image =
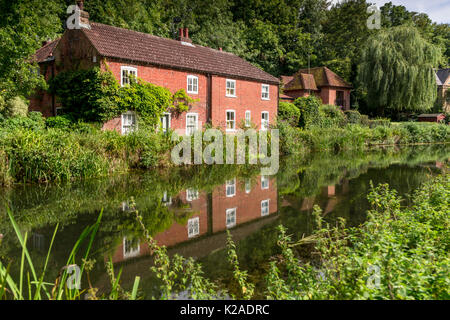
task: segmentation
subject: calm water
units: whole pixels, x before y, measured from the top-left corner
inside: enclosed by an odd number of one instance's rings
[[[141,277],[141,288],[147,299],[158,295],[158,283],[150,270],[152,262],[146,244],[140,241],[142,234],[133,214],[129,212],[130,201],[135,201],[137,208],[144,217],[144,223],[158,242],[168,247],[169,253],[195,258],[202,263],[206,275],[232,290],[233,286],[225,249],[226,229],[230,230],[237,245],[241,267],[249,271],[253,281],[261,280],[270,257],[278,253],[276,242],[278,225],[283,224],[296,239],[311,233],[313,205],[321,206],[325,217],[331,221],[343,216],[351,226],[363,223],[368,206],[366,197],[371,184],[388,183],[402,195],[406,195],[439,171],[450,160],[450,145],[376,150],[366,153],[344,153],[336,155],[312,155],[306,159],[291,158],[283,160],[278,176],[262,177],[256,168],[239,168],[234,166],[200,167],[162,171],[137,172],[105,179],[84,181],[69,185],[21,186],[0,191],[0,203],[10,206],[22,230],[29,232],[28,245],[36,265],[43,265],[52,235],[57,223],[59,227],[49,265],[47,280],[53,282],[64,265],[74,244],[85,227],[93,224],[103,208],[102,223],[95,242],[92,256],[97,261],[91,276],[92,283],[102,290],[108,287],[109,280],[105,272],[104,262],[111,256],[117,270],[123,266],[122,285],[128,289],[137,275]],[[0,234],[4,235],[0,247],[0,255],[3,261],[11,262],[13,275],[18,272],[21,250],[2,204],[0,211]]]

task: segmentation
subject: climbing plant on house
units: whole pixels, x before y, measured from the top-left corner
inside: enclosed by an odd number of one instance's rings
[[[128,111],[136,112],[143,124],[153,126],[158,124],[161,114],[168,111],[180,113],[187,111],[196,100],[189,97],[184,90],[180,90],[173,94],[166,88],[149,83],[137,78],[128,86],[120,87],[113,75],[110,71],[103,71],[98,68],[87,70],[67,71],[59,74],[50,81],[50,87],[49,91],[57,96],[63,107],[64,113],[76,120],[103,122],[113,119]]]

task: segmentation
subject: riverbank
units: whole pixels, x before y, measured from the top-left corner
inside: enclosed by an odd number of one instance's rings
[[[385,146],[402,146],[423,144],[446,143],[450,143],[450,126],[443,124],[405,122],[407,123],[390,123],[387,125],[381,125],[373,127],[364,126],[357,124],[348,124],[342,127],[338,126],[324,127],[313,127],[308,129],[296,128],[283,123],[279,124],[281,140],[281,149],[284,154],[293,154],[297,155],[315,152],[351,150],[367,150],[374,147]]]
[[[100,177],[136,169],[148,169],[174,166],[170,159],[170,153],[175,144],[170,140],[171,136],[142,129],[127,135],[121,135],[117,132],[103,131],[93,125],[87,124],[73,124],[64,128],[46,128],[44,121],[16,121],[16,125],[0,129],[0,185],[7,186],[19,183],[69,182],[78,179]],[[372,128],[356,124],[348,124],[344,126],[312,127],[307,130],[290,126],[284,122],[280,122],[277,127],[280,131],[280,151],[283,156],[290,154],[304,156],[314,152],[334,152],[342,150],[366,150],[375,146],[450,143],[450,126],[441,124],[417,123],[395,123],[387,125],[383,124]]]

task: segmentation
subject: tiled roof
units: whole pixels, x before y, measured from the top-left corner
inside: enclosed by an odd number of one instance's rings
[[[278,84],[279,80],[271,75],[258,68],[241,58],[233,54],[197,45],[184,44],[180,41],[155,36],[130,30],[115,27],[97,23],[91,23],[91,29],[82,29],[85,34],[98,51],[100,55],[111,58],[115,58],[165,67],[187,70],[194,72],[207,73],[224,76],[240,78]]]
[[[292,90],[311,90],[315,91],[318,90],[313,76],[309,74],[299,73],[297,73],[293,76],[282,76],[281,78],[283,83],[284,89],[285,90],[287,91]]]
[[[59,39],[49,42],[42,47],[36,51],[32,58],[32,61],[35,62],[39,63],[43,62],[52,55],[54,49],[58,43]]]
[[[353,87],[349,84],[339,76],[332,71],[326,67],[316,67],[318,68],[303,69],[299,70],[296,74],[309,74],[313,75],[315,82],[317,87],[329,86],[338,87],[349,88]]]
[[[448,69],[441,69],[436,71],[436,77],[437,85],[442,85],[446,83],[450,76],[450,68]]]

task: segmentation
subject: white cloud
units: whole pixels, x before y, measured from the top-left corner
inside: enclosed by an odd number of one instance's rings
[[[383,6],[386,2],[391,2],[395,5],[402,5],[406,7],[408,11],[413,11],[428,14],[431,20],[435,22],[442,23],[450,23],[450,0],[391,0],[367,0],[367,1],[375,4],[379,7]],[[332,0],[333,3],[341,2],[338,0]]]

